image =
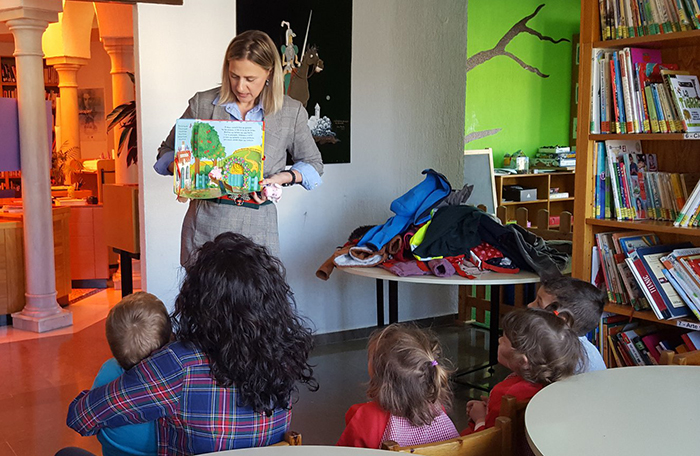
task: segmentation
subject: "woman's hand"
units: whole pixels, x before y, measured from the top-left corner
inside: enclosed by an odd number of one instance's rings
[[[277,184],[281,185],[288,184],[292,182],[292,177],[289,172],[286,170],[276,174],[262,180],[261,183],[261,187],[271,184]],[[295,183],[301,183],[302,179],[301,175],[298,171],[294,170],[288,170],[295,174]]]

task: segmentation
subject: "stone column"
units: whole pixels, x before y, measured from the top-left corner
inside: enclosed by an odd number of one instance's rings
[[[132,37],[103,37],[102,40],[104,48],[110,58],[111,64],[113,107],[115,107],[128,102],[134,100],[134,86],[128,73],[134,73],[134,53]],[[119,140],[122,129],[117,127],[112,130],[114,137],[114,150],[121,155],[115,158],[115,180],[118,184],[123,183],[138,184],[138,173],[136,164],[128,168],[126,159],[127,151],[119,149]]]
[[[61,132],[61,144],[57,144],[57,148],[70,151],[69,157],[78,160],[81,158],[80,147],[80,136],[77,73],[80,68],[88,63],[87,59],[76,57],[55,57],[47,59],[47,64],[52,65],[58,73],[61,104],[60,118]]]
[[[19,126],[24,214],[23,224],[26,278],[26,304],[23,310],[12,315],[14,328],[43,332],[72,325],[72,314],[60,308],[56,300],[53,234],[50,181],[50,154],[48,133],[44,125],[45,113],[42,35],[48,24],[48,20],[24,18],[7,20],[7,25],[14,37],[17,75]]]

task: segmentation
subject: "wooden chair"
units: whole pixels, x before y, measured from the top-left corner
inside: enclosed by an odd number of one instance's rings
[[[302,445],[302,438],[301,434],[293,431],[285,432],[282,442],[277,443],[270,446],[297,446]]]
[[[400,447],[395,441],[386,441],[382,443],[382,449],[399,452],[412,453],[429,456],[512,456],[512,434],[511,421],[504,417],[497,417],[495,427],[457,438],[429,444]]]
[[[519,455],[525,455],[529,456],[534,454],[527,442],[525,427],[525,410],[530,400],[519,401],[514,397],[510,395],[503,395],[501,405],[500,417],[505,417],[510,419],[512,427],[512,441],[511,445],[515,454]]]
[[[662,351],[660,354],[659,365],[700,365],[700,350],[693,351],[679,354],[672,351]]]

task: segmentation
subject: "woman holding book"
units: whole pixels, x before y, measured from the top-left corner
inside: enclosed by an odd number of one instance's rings
[[[260,31],[246,31],[235,37],[226,50],[223,67],[222,83],[220,87],[197,93],[189,100],[189,106],[180,118],[218,120],[265,120],[264,173],[261,186],[276,184],[284,186],[300,184],[309,191],[320,185],[323,166],[321,155],[308,127],[308,115],[301,103],[284,94],[282,68],[275,44],[268,35]],[[269,249],[273,255],[279,255],[279,239],[276,207],[267,198],[263,192],[252,192],[249,200],[235,200],[227,197],[205,200],[191,200],[182,228],[180,261],[183,266],[195,250],[221,233],[229,231],[243,234]],[[161,175],[172,175],[174,166],[174,127],[158,149],[157,161],[153,168]],[[285,169],[287,154],[291,155],[294,164],[289,171]]]

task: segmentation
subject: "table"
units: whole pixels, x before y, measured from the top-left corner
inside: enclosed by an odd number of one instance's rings
[[[581,374],[547,386],[530,401],[525,414],[526,437],[536,456],[633,455],[670,455],[679,456],[700,454],[697,432],[700,427],[700,366],[643,366],[618,368]]]
[[[245,449],[223,451],[214,453],[209,453],[203,456],[211,455],[246,456],[325,456],[387,456],[388,452],[385,450],[347,447],[329,446],[301,445],[299,446],[273,446]]]
[[[469,279],[456,275],[445,277],[439,277],[430,275],[401,277],[379,267],[364,268],[360,267],[338,268],[338,270],[351,274],[376,279],[377,319],[377,326],[384,326],[384,304],[383,281],[389,281],[389,324],[398,322],[398,282],[440,285],[492,285],[490,308],[491,313],[489,331],[489,361],[486,365],[459,370],[454,377],[466,375],[486,368],[490,368],[497,364],[498,341],[499,335],[500,292],[501,286],[507,285],[530,284],[537,283],[541,280],[537,274],[523,271],[516,274],[510,274],[490,272],[473,279]],[[480,389],[485,389],[475,385],[471,385]]]

